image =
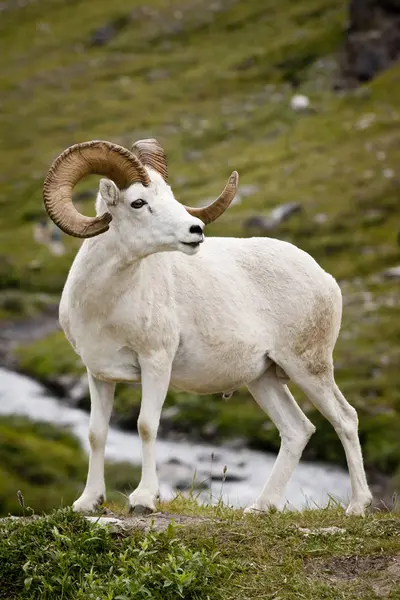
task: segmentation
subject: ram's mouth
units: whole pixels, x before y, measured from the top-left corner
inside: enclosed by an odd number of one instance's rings
[[[193,242],[181,242],[183,245],[188,246],[192,248],[196,248],[201,244],[203,240],[199,240],[201,241]]]
[[[198,248],[200,244],[204,242],[204,236],[202,236],[198,241],[190,242],[185,242],[181,241],[180,243],[183,245],[193,248]]]

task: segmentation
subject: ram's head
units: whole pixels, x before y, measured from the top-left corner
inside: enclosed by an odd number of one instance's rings
[[[157,245],[157,250],[173,250],[178,249],[190,254],[194,253],[203,239],[203,226],[216,220],[228,208],[236,193],[238,182],[238,172],[232,173],[222,194],[210,205],[202,208],[190,208],[177,202],[167,182],[168,176],[166,156],[160,144],[155,139],[145,139],[135,143],[131,150],[106,141],[91,141],[71,146],[56,158],[45,179],[43,196],[46,209],[51,219],[67,234],[81,238],[93,237],[108,231],[111,220],[119,234],[140,236],[147,239],[151,246]],[[107,179],[101,179],[99,191],[101,200],[97,207],[103,206],[103,212],[95,217],[84,216],[73,206],[72,195],[74,186],[85,176],[91,174],[103,175]]]

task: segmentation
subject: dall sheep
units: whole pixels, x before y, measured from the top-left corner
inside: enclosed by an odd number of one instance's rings
[[[203,238],[204,225],[217,219],[234,199],[239,177],[234,171],[220,197],[206,208],[188,208],[177,202],[167,182],[168,174],[165,153],[156,139],[138,141],[130,150],[106,141],[90,141],[69,147],[52,164],[44,183],[44,203],[50,217],[65,233],[85,239],[73,263],[60,301],[60,323],[67,337],[87,368],[91,398],[89,434],[90,454],[86,487],[74,506],[75,510],[90,511],[105,499],[104,453],[116,382],[141,382],[142,396],[138,428],[143,447],[142,476],[138,487],[129,497],[129,508],[136,512],[153,512],[158,494],[155,447],[160,415],[169,385],[198,394],[229,393],[244,385],[280,431],[281,447],[273,469],[257,500],[246,511],[264,511],[279,504],[287,484],[315,427],[296,403],[287,386],[289,379],[297,384],[334,427],[345,449],[353,493],[346,513],[362,515],[371,501],[358,435],[357,411],[347,402],[334,381],[332,352],[340,329],[342,306],[341,291],[334,278],[323,270],[311,256],[290,243],[268,238]],[[96,204],[96,218],[83,217],[72,204],[72,189],[86,174],[102,174]]]

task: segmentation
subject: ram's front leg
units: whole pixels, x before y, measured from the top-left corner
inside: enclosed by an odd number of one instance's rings
[[[138,488],[129,496],[129,508],[131,512],[146,514],[156,510],[155,503],[159,493],[159,487],[156,469],[156,439],[162,407],[168,390],[171,372],[171,361],[165,356],[156,355],[151,357],[139,359],[141,370],[142,392],[141,408],[138,420],[138,429],[142,444],[142,475]]]
[[[91,407],[89,427],[89,437],[90,447],[89,466],[86,485],[81,497],[74,502],[73,507],[75,511],[91,511],[104,502],[105,498],[104,463],[104,458],[109,422],[113,403],[115,387],[115,383],[105,382],[98,380],[88,370],[88,378],[91,400]]]

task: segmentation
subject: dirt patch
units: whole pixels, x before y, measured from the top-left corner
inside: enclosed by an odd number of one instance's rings
[[[350,581],[368,586],[373,590],[378,597],[385,598],[389,596],[394,587],[400,585],[400,556],[382,556],[359,556],[337,557],[327,560],[313,560],[308,562],[306,566],[306,571],[314,577],[324,579],[334,583]]]
[[[378,578],[370,584],[375,593],[380,597],[385,598],[389,596],[394,586],[400,586],[400,556],[396,556],[391,559],[390,563],[384,571],[385,572],[380,573]]]

